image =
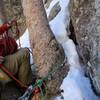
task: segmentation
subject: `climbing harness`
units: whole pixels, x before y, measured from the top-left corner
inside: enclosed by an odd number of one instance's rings
[[[45,100],[44,95],[45,97],[44,93],[46,93],[47,89],[47,87],[44,81],[45,80],[39,79],[37,79],[35,84],[30,85],[26,91],[23,95],[23,96],[20,97],[16,100],[29,100],[29,99],[32,93],[34,96],[34,100],[36,100],[36,96],[39,92],[41,94],[42,100]],[[43,88],[43,85],[45,90],[43,92],[42,86]]]

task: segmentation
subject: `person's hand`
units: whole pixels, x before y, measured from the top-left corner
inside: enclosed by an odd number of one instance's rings
[[[8,23],[8,27],[10,27],[14,25],[16,21],[16,17],[13,17]]]
[[[2,56],[0,56],[0,63],[1,65],[4,60],[4,57]]]

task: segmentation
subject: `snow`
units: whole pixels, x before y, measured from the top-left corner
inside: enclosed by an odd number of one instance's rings
[[[57,0],[53,0],[50,5],[48,9],[46,9],[47,15],[47,16],[49,15],[52,8],[55,4],[59,1],[60,7],[61,5],[61,10],[53,20],[49,23],[52,30],[55,36],[55,37],[57,40],[62,46],[64,50],[66,56],[68,60],[68,62],[70,65],[70,69],[68,73],[68,74],[63,81],[62,85],[61,85],[60,89],[65,90],[63,91],[65,92],[61,93],[64,98],[65,99],[61,99],[61,96],[56,97],[54,100],[100,100],[94,93],[91,87],[91,85],[89,79],[84,76],[84,73],[81,65],[79,61],[79,57],[74,43],[71,39],[69,39],[68,35],[71,33],[67,31],[66,30],[67,27],[68,29],[70,17],[69,16],[68,6],[69,0]],[[20,37],[22,47],[30,47],[28,30],[27,29],[21,38]]]
[[[46,9],[47,16],[49,16],[50,12],[52,8],[59,0],[54,0],[54,1],[50,3],[49,9]]]
[[[22,36],[20,38],[21,47],[26,47],[30,49],[31,50],[30,48],[29,35],[28,29],[26,29],[26,30]],[[30,64],[33,64],[33,58],[31,52],[30,55]],[[19,40],[17,40],[17,44],[20,45],[19,42]],[[34,69],[33,67],[32,69]]]
[[[68,35],[70,34],[66,29],[69,25],[69,21],[70,21],[68,8],[69,0],[57,0],[60,2],[61,10],[53,20],[49,23],[52,30],[55,36],[55,37],[57,40],[62,46],[64,50],[66,56],[68,60],[68,62],[70,65],[70,69],[67,76],[66,77],[63,81],[63,82],[60,88],[62,88],[60,89],[65,91],[62,93],[64,100],[99,100],[99,99],[94,93],[91,87],[91,85],[89,79],[84,76],[84,71],[83,73],[82,68],[79,61],[79,57],[77,52],[76,49],[74,42],[70,39],[69,39]],[[61,99],[60,95],[59,97],[56,97],[55,100],[61,100]],[[50,4],[50,8],[51,10],[51,6]],[[53,2],[56,0],[51,1]],[[49,11],[50,13],[50,10]]]
[[[29,33],[27,28],[25,32],[20,38],[21,47],[26,47],[30,48],[29,37]],[[19,40],[17,40],[18,46],[19,44]]]
[[[67,77],[64,79],[62,84],[60,88],[64,90],[64,94],[63,92],[62,94],[64,98],[64,100],[99,100],[94,94],[92,90],[91,91],[91,86],[89,81],[87,77],[86,79],[81,73],[79,69],[72,69],[74,70],[70,70]],[[60,100],[60,97],[56,99],[56,100]]]
[[[66,34],[70,35],[69,34],[67,31],[66,33],[66,29],[69,24],[69,13],[66,14],[65,12],[67,12],[68,8],[64,5],[67,4],[68,4],[69,0],[65,1],[66,0],[55,0],[60,2],[61,10],[53,20],[49,23],[52,30],[55,36],[55,37],[58,41],[58,42],[62,44],[64,42],[68,40],[68,36]],[[51,10],[51,6],[50,4],[50,8]],[[54,0],[51,2],[56,1]]]
[[[79,57],[76,51],[76,48],[74,42],[70,39],[67,40],[67,41],[62,44],[63,49],[64,47],[65,54],[71,67],[74,67],[75,68],[76,67],[80,68],[79,59]],[[73,65],[74,65],[75,66],[73,66]]]

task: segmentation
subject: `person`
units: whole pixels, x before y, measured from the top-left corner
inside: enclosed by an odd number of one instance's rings
[[[17,76],[17,77],[22,83],[27,84],[31,83],[33,78],[32,72],[30,64],[30,54],[28,49],[26,48],[21,48],[19,49],[17,47],[19,46],[15,45],[18,43],[13,42],[16,44],[12,47],[14,47],[17,48],[17,49],[18,50],[14,49],[13,50],[13,52],[9,52],[12,50],[12,48],[9,47],[11,46],[7,46],[6,49],[6,51],[8,47],[9,50],[5,55],[4,51],[5,51],[2,42],[3,44],[4,38],[3,36],[6,31],[9,30],[10,26],[11,28],[11,22],[10,24],[8,23],[5,24],[1,25],[0,28],[0,64],[1,64],[7,68],[13,75]],[[6,83],[12,80],[0,67],[0,82],[2,83]]]

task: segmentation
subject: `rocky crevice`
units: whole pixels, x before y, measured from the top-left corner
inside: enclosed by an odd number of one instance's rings
[[[92,81],[93,86],[97,94],[100,95],[100,73],[99,75],[100,71],[100,27],[99,29],[100,23],[100,0],[96,1],[98,0],[70,0],[70,10],[71,18],[73,25],[73,26],[75,30],[76,39],[78,43],[82,58],[83,58],[84,62],[87,67],[86,68],[86,72],[87,70],[88,74]]]
[[[70,20],[70,24],[69,27],[70,33],[69,38],[72,39],[76,46],[77,45],[78,45],[76,38],[75,31],[74,26],[73,28],[72,20]]]

